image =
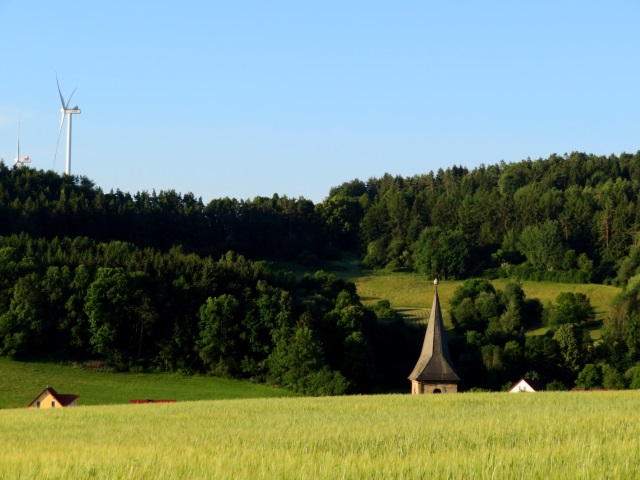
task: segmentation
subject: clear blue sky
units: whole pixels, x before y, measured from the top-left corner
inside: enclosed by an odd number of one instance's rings
[[[1,69],[0,92],[0,156],[10,165],[15,157],[18,118],[22,114],[21,154],[31,155],[33,168],[64,172],[64,132],[54,169],[54,154],[61,112],[55,80],[56,71],[65,96],[78,87],[71,103],[80,107],[83,113],[74,117],[72,173],[86,176],[106,191],[117,188],[130,192],[173,189],[209,200],[226,196],[244,199],[275,194],[323,201],[331,187],[356,178],[364,180],[387,173],[409,176],[458,165],[473,167],[577,151],[605,155],[640,151],[640,1],[442,2],[426,1],[120,1],[86,1],[0,0]]]

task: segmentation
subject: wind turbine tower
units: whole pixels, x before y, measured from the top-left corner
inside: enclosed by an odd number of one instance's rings
[[[30,157],[27,156],[22,158],[20,156],[20,130],[21,118],[20,116],[18,128],[17,149],[16,157],[14,165],[23,166],[26,164],[31,162]]]
[[[65,174],[70,175],[71,165],[71,150],[72,128],[72,115],[81,113],[81,110],[76,106],[72,108],[69,108],[70,101],[76,89],[75,88],[66,103],[65,102],[59,84],[58,79],[56,74],[56,80],[61,103],[61,107],[62,115],[59,129],[58,140],[56,147],[56,158],[57,156],[57,152],[60,136],[65,118],[68,114],[67,131],[67,142],[66,153]]]

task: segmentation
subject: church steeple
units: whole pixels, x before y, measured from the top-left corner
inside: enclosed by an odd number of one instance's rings
[[[457,384],[461,381],[454,369],[449,353],[437,289],[438,280],[437,277],[434,281],[435,289],[435,294],[421,353],[416,365],[409,377],[412,383],[412,393],[448,393],[457,392]]]

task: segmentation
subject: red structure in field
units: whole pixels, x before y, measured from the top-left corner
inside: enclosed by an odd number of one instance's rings
[[[132,399],[131,401],[130,399],[130,404],[139,404],[158,403],[174,403],[177,401],[173,399]]]

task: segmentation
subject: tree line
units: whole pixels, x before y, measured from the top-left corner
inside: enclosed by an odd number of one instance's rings
[[[388,175],[366,181],[355,180],[334,188],[324,203],[347,206],[354,220],[347,221],[353,236],[359,239],[365,265],[374,268],[408,269],[448,278],[467,278],[471,276],[507,277],[552,281],[626,283],[630,272],[619,270],[632,245],[637,247],[640,228],[640,211],[637,207],[640,188],[640,153],[604,157],[575,152],[564,156],[553,155],[546,159],[528,160],[509,164],[482,165],[472,170],[456,167],[407,178]]]
[[[342,251],[357,252],[366,267],[409,270],[447,279],[477,277],[510,277],[536,280],[625,284],[634,273],[633,264],[624,261],[640,239],[640,211],[637,207],[640,188],[640,153],[605,157],[576,152],[542,159],[467,168],[455,167],[410,177],[386,175],[364,181],[356,179],[331,189],[326,199],[316,204],[309,200],[277,196],[240,200],[227,198],[211,200],[207,205],[190,193],[182,194],[173,191],[125,193],[118,190],[105,193],[85,177],[67,176],[25,168],[17,169],[0,164],[0,235],[23,233],[45,238],[85,236],[103,242],[117,240],[166,251],[175,244],[201,255],[219,256],[231,250],[251,259],[293,259],[309,264],[320,259],[338,258]]]
[[[126,193],[119,190],[104,192],[85,177],[58,175],[51,171],[44,172],[28,168],[9,168],[0,162],[0,235],[26,233],[32,236],[52,239],[56,237],[86,237],[103,242],[115,240],[131,243],[141,248],[151,247],[166,251],[176,244],[188,251],[217,257],[231,250],[253,259],[284,258],[336,255],[318,219],[313,202],[303,199],[292,199],[275,195],[271,198],[257,197],[252,200],[214,199],[205,206],[201,199],[189,193],[183,195],[173,191]]]

